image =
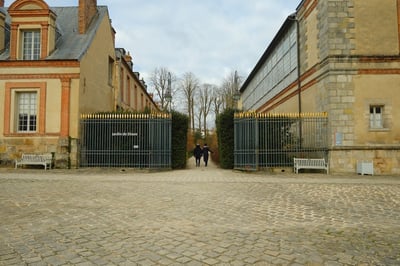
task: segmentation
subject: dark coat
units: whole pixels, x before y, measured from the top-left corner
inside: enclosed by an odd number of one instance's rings
[[[205,161],[207,161],[209,156],[209,152],[213,153],[212,152],[209,148],[208,146],[204,146],[203,149],[203,156]]]
[[[194,149],[193,153],[196,158],[201,158],[201,157],[203,153],[202,149],[201,149],[200,145],[196,145],[195,149]]]

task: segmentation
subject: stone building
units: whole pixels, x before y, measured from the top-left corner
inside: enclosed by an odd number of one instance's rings
[[[241,103],[244,110],[254,110],[258,112],[327,112],[329,121],[329,163],[331,172],[342,173],[356,172],[357,162],[364,160],[373,162],[375,174],[400,174],[400,124],[395,122],[400,120],[400,97],[397,96],[400,91],[400,0],[381,0],[302,0],[295,13],[288,17],[246,80],[241,88]]]
[[[134,71],[132,57],[128,51],[128,54],[124,48],[117,48],[116,51],[115,78],[115,99],[114,97],[115,105],[115,109],[118,111],[136,111],[140,112],[145,111],[155,112],[159,111],[159,107],[155,102],[152,94],[148,93],[146,84],[144,80],[140,78],[140,73]]]
[[[62,168],[79,166],[80,115],[89,113],[114,111],[121,105],[120,100],[116,95],[120,90],[121,84],[116,83],[116,67],[119,63],[115,49],[115,32],[106,6],[98,6],[96,0],[79,0],[79,6],[67,7],[49,7],[44,0],[16,0],[8,8],[4,7],[4,1],[0,0],[0,152],[0,163],[10,164],[23,153],[53,153],[55,157],[55,166]],[[153,102],[149,100],[148,104],[158,108]],[[143,85],[137,89],[143,92]]]

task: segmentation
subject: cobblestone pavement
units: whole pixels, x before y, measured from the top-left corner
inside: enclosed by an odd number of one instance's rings
[[[322,174],[286,174],[246,173],[218,169],[212,165],[178,171],[152,172],[117,169],[44,170],[36,169],[0,169],[0,265],[311,265],[400,265],[400,177],[356,176],[330,176]]]

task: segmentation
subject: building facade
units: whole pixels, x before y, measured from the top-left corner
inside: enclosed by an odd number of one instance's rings
[[[299,5],[295,13],[288,17],[271,43],[258,62],[241,88],[241,101],[244,110],[254,110],[260,112],[327,112],[329,121],[329,160],[331,173],[347,173],[356,171],[357,162],[364,160],[373,161],[375,174],[400,174],[400,124],[396,123],[400,118],[400,97],[395,96],[400,90],[400,0],[381,1],[377,0],[304,0]]]
[[[115,97],[114,99],[116,111],[141,112],[145,111],[150,112],[159,112],[159,107],[155,102],[152,94],[148,93],[146,84],[144,80],[140,78],[140,73],[133,70],[133,63],[132,58],[129,52],[127,53],[125,49],[121,48],[117,48],[116,51],[115,78]]]
[[[115,32],[111,24],[107,7],[97,5],[97,0],[79,0],[79,6],[69,7],[49,7],[44,0],[16,0],[8,8],[4,7],[4,1],[0,0],[0,103],[0,160],[2,164],[10,164],[23,153],[53,153],[55,158],[55,166],[60,168],[79,167],[79,146],[80,130],[79,126],[81,114],[115,111],[123,100],[115,96],[119,92],[120,84],[115,83],[117,65],[121,65],[115,51]],[[143,90],[142,86],[137,90]]]

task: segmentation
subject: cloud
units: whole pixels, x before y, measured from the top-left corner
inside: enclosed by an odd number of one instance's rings
[[[135,71],[140,71],[145,80],[149,80],[149,74],[157,67],[166,67],[179,76],[186,72],[193,72],[202,82],[219,84],[227,73],[236,69],[242,76],[247,76],[254,66],[288,15],[293,13],[301,0],[253,0],[249,1],[237,0],[149,0],[145,1],[135,0],[98,0],[98,4],[108,6],[113,26],[117,32],[116,39],[116,45],[125,49],[132,54],[135,66]],[[47,3],[51,6],[65,6],[78,5],[78,0],[48,0]],[[10,5],[12,1],[6,1],[5,5]]]

